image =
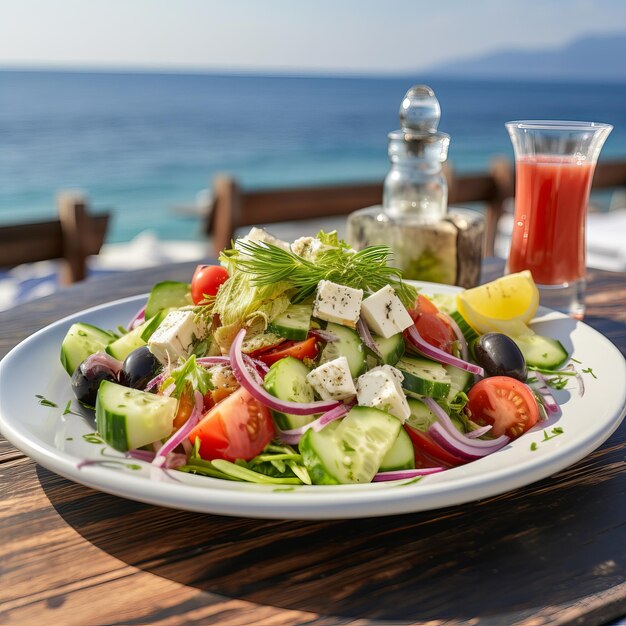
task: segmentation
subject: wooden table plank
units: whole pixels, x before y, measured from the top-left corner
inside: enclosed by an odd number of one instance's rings
[[[435,511],[384,518],[321,522],[239,519],[177,511],[128,501],[72,483],[31,462],[5,442],[0,440],[0,477],[3,485],[0,512],[0,624],[213,623],[225,625],[254,624],[459,624],[599,624],[626,614],[626,470],[624,458],[626,431],[624,423],[602,447],[578,463],[541,482],[490,499]],[[74,311],[112,299],[109,278],[72,288],[0,316],[0,355],[37,328]],[[588,322],[605,333],[626,353],[626,282],[623,275],[591,272]],[[157,279],[189,279],[191,264],[120,276],[115,284],[115,298],[144,291]],[[486,278],[500,269],[496,261],[488,266]]]

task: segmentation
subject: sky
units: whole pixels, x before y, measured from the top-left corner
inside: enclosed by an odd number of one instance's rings
[[[0,0],[0,67],[65,67],[255,71],[388,74],[422,70],[440,62],[507,48],[533,49],[558,46],[584,34],[626,32],[626,0],[377,0]]]

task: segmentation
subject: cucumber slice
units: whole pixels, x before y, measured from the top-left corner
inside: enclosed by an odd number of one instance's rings
[[[401,428],[397,438],[391,449],[386,454],[381,463],[379,470],[380,472],[410,469],[415,469],[415,460],[413,444],[410,437],[404,428]]]
[[[480,336],[476,332],[467,322],[457,310],[450,313],[450,317],[456,322],[464,337],[469,346]]]
[[[408,402],[411,413],[406,423],[415,429],[423,432],[427,432],[430,426],[434,423],[438,421],[436,417],[426,405],[420,400],[413,398],[408,398]],[[451,415],[450,419],[460,433],[465,434],[466,430],[464,425],[460,419],[455,415]]]
[[[147,342],[143,338],[143,333],[146,332],[146,327],[147,322],[118,338],[105,347],[106,352],[118,360],[122,361],[134,350],[147,344]]]
[[[404,377],[402,385],[407,395],[428,396],[434,398],[446,398],[450,392],[451,384],[451,380],[449,375],[444,366],[436,362],[424,358],[409,356],[405,356],[394,366],[403,373]]]
[[[116,359],[122,361],[134,350],[147,344],[147,342],[166,315],[166,311],[161,311],[156,315],[131,331],[123,335],[106,346],[105,351]]]
[[[420,400],[413,398],[408,398],[407,400],[411,413],[406,423],[415,429],[423,432],[427,431],[431,424],[437,421],[437,419],[427,406]]]
[[[376,335],[372,335],[372,338],[382,356],[382,363],[390,365],[395,365],[405,352],[405,345],[403,335],[402,333],[398,333],[388,338],[386,338]]]
[[[270,393],[281,400],[307,403],[314,401],[314,391],[311,385],[307,382],[306,377],[310,371],[302,361],[292,357],[286,357],[273,364],[266,375],[263,384],[264,388]],[[286,414],[272,409],[272,415],[277,426],[281,429],[286,430],[300,427],[314,420],[316,416]]]
[[[160,312],[166,309],[177,308],[188,305],[193,304],[190,294],[190,284],[173,281],[164,281],[154,285],[149,296],[146,306],[145,315],[146,319],[150,319]]]
[[[366,359],[367,355],[363,344],[357,332],[356,331],[341,325],[333,323],[327,323],[326,330],[333,333],[338,337],[337,341],[331,343],[327,343],[320,355],[320,364],[333,360],[344,355],[347,359],[352,377],[356,378],[366,370]]]
[[[555,339],[535,334],[515,337],[511,337],[520,349],[526,361],[526,365],[537,367],[551,369],[555,369],[561,366],[568,360],[569,356],[561,342]]]
[[[356,406],[342,419],[328,424],[319,433],[309,429],[304,435],[299,446],[306,467],[314,484],[341,484],[370,482],[379,469],[383,460],[396,441],[401,427],[400,421],[387,413],[374,408]]]
[[[94,326],[79,321],[71,326],[62,342],[60,358],[62,364],[67,373],[72,375],[77,367],[90,355],[103,350],[110,342],[114,340],[114,336],[110,333]]]
[[[178,403],[175,398],[157,395],[125,387],[116,383],[104,380],[100,385],[96,402],[96,416],[97,430],[108,445],[117,450],[122,451],[138,448],[158,440],[166,438],[171,434]]]
[[[443,365],[450,379],[450,390],[447,397],[447,401],[451,402],[460,391],[466,392],[472,385],[474,377],[471,373],[456,367],[448,365]]]
[[[303,340],[307,338],[309,329],[312,312],[312,304],[292,304],[281,314],[274,319],[268,326],[268,330],[280,336],[290,340]]]

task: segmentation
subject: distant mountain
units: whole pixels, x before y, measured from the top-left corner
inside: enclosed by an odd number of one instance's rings
[[[562,79],[615,81],[626,82],[626,32],[622,34],[590,36],[574,40],[563,47],[539,50],[518,49],[504,50],[468,59],[460,59],[442,63],[428,69],[429,73],[439,76],[461,77],[522,79],[527,78],[538,79]]]

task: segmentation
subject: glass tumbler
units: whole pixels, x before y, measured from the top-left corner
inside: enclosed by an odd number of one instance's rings
[[[511,243],[507,267],[508,273],[530,270],[539,289],[541,304],[581,320],[584,314],[586,217],[593,172],[601,149],[613,127],[608,124],[589,122],[555,121],[513,121],[505,124],[513,143],[516,166],[515,210]]]

